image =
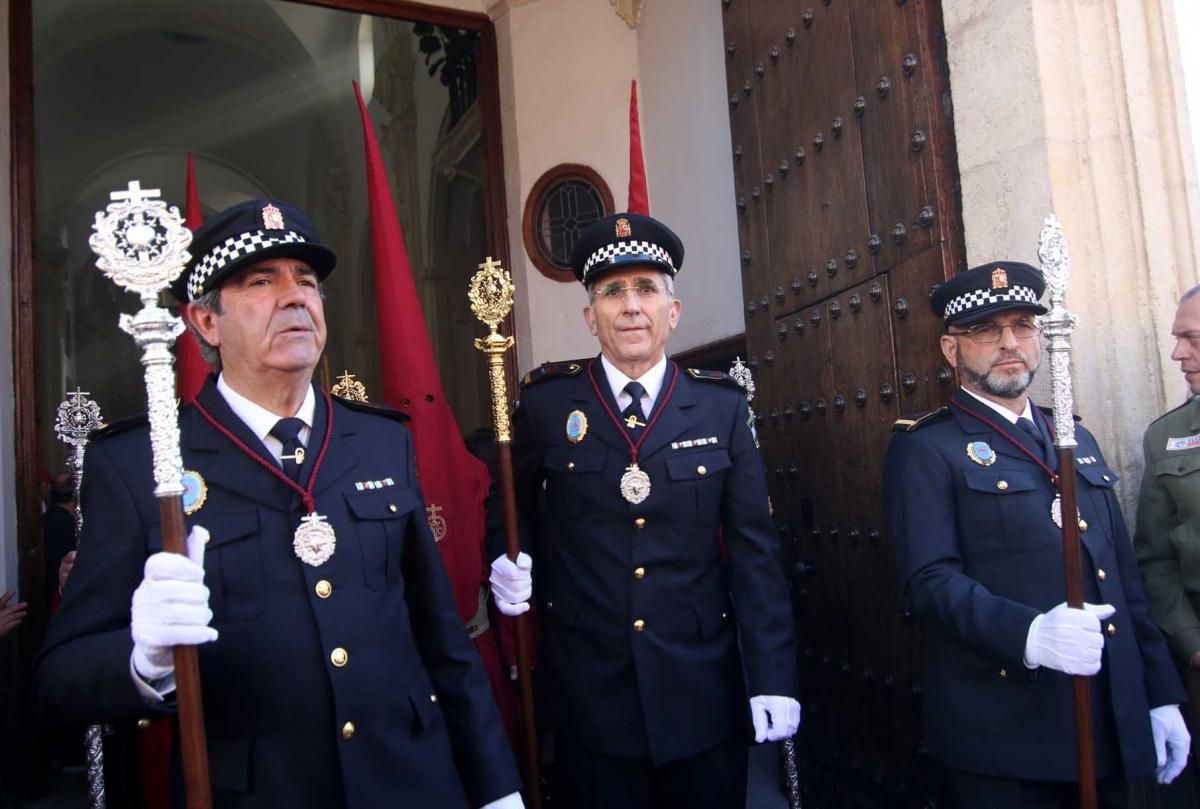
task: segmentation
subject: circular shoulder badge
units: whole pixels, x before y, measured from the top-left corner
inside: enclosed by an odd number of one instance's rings
[[[573,443],[580,443],[586,435],[588,427],[587,417],[581,410],[574,410],[569,414],[566,424],[566,433],[569,441]]]
[[[191,515],[197,512],[205,503],[207,496],[207,486],[201,475],[197,472],[185,469],[181,478],[184,489],[182,500],[185,515]]]
[[[995,462],[996,458],[994,450],[986,442],[980,441],[972,442],[967,445],[967,453],[971,460],[983,466],[990,466]]]

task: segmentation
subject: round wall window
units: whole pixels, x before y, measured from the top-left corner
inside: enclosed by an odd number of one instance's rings
[[[560,282],[575,282],[570,265],[570,256],[581,229],[613,212],[612,194],[604,180],[591,168],[576,164],[561,164],[545,172],[532,189],[527,199],[523,219],[523,237],[527,253],[540,272],[547,277]]]

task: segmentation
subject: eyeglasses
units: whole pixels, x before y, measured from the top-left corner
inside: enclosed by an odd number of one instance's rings
[[[1019,340],[1031,339],[1041,332],[1041,326],[1038,322],[1029,320],[1021,320],[1010,324],[988,323],[978,324],[964,330],[949,333],[953,336],[964,336],[978,344],[992,344],[1000,341],[1005,329],[1011,329],[1015,338]]]
[[[639,299],[646,300],[652,299],[664,291],[651,281],[647,280],[628,285],[624,285],[615,283],[602,286],[596,289],[595,296],[606,300],[616,301],[624,299],[626,292],[633,291]]]

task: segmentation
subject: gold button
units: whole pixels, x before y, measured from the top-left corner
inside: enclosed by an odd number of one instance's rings
[[[353,738],[356,729],[354,723],[348,721],[342,726],[341,735],[344,740],[349,740]]]
[[[1086,533],[1088,529],[1088,525],[1086,521],[1079,518],[1078,525],[1080,531]]]
[[[1109,623],[1106,628],[1108,635],[1113,636],[1117,633],[1117,629],[1114,623]]]
[[[148,729],[151,724],[151,720],[147,718],[142,718],[137,721],[137,727],[142,730]]]
[[[344,648],[338,647],[331,652],[330,658],[332,663],[335,667],[344,667],[348,661],[348,654]]]
[[[568,462],[567,467],[569,471],[574,469],[575,468],[575,464],[572,460],[572,462]]]
[[[706,475],[707,471],[706,467],[703,465],[699,465],[696,470],[698,475],[702,476]]]
[[[552,601],[548,601],[546,605],[546,606],[548,610],[552,610],[554,607],[554,602]]]
[[[1106,474],[1102,476],[1102,477],[1105,482],[1110,482],[1110,476]]]
[[[1097,569],[1097,578],[1102,582],[1106,580],[1106,572],[1102,569]]]
[[[389,504],[388,508],[390,512],[395,513],[397,512],[397,506],[394,504]]]
[[[1003,678],[1007,678],[1007,671],[1006,669],[1002,669],[999,671],[999,675]]]
[[[332,592],[332,586],[329,581],[322,579],[317,582],[314,588],[317,596],[323,599],[329,598]]]
[[[645,627],[645,620],[638,618],[633,623],[633,627],[636,632],[642,632]]]
[[[633,572],[634,577],[639,580],[644,578],[645,572],[645,567],[637,567]]]
[[[432,693],[430,696],[430,699],[432,703],[437,703],[438,701],[438,697],[436,693]]]
[[[646,520],[642,516],[635,519],[634,523],[637,528],[640,529],[644,528],[646,524]]]
[[[999,480],[996,485],[998,490],[1002,491],[1007,490],[1008,486],[1007,481],[1003,480]]]

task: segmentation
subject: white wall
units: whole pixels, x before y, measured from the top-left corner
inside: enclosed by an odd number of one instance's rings
[[[638,84],[643,149],[647,171],[651,214],[674,228],[685,245],[685,261],[677,283],[677,293],[684,305],[682,320],[668,348],[675,353],[741,333],[744,326],[729,118],[726,97],[722,17],[719,3],[690,0],[655,0],[646,3],[638,34],[640,73]],[[626,199],[623,184],[619,192],[618,205]]]
[[[525,255],[520,221],[529,190],[546,170],[560,163],[583,163],[598,171],[611,188],[618,211],[626,207],[628,182],[628,117],[630,80],[638,79],[642,141],[647,170],[651,213],[677,230],[685,245],[685,262],[676,288],[685,305],[682,321],[668,348],[674,353],[742,332],[743,324],[728,116],[725,106],[721,16],[717,4],[680,0],[647,2],[639,29],[633,31],[604,0],[537,0],[517,6],[512,0],[492,6],[499,46],[502,125],[512,270],[518,291],[517,314],[518,366],[522,372],[544,361],[595,355],[599,347],[583,325],[581,310],[587,301],[579,285],[553,282],[540,274]]]

